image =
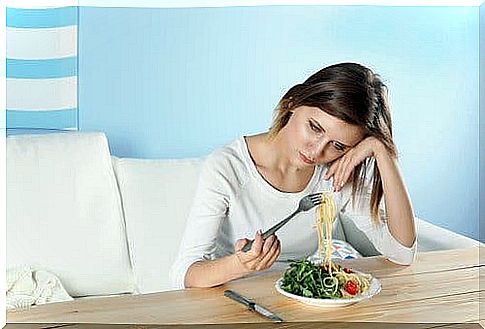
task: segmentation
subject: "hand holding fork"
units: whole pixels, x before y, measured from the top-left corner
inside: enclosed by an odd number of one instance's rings
[[[287,223],[297,214],[303,211],[307,211],[311,209],[316,206],[320,205],[322,201],[321,199],[322,193],[316,193],[305,196],[301,199],[299,203],[298,208],[290,215],[266,231],[262,235],[263,240],[265,240],[277,231]],[[242,251],[246,252],[250,250],[254,241],[255,240],[250,240],[242,249]]]

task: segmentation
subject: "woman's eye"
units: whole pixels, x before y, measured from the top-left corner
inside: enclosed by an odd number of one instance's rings
[[[309,121],[310,128],[314,131],[318,133],[320,133],[321,132],[319,127],[315,125],[312,121]]]
[[[345,148],[341,145],[337,143],[333,143],[334,148],[339,151],[344,151]]]

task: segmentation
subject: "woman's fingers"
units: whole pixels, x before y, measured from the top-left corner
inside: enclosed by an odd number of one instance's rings
[[[341,165],[339,166],[339,170],[335,178],[334,179],[334,185],[336,192],[340,191],[345,184],[346,182],[346,178],[347,172],[353,170],[352,159],[352,157],[347,155],[342,158]]]
[[[260,264],[261,269],[266,269],[272,266],[273,264],[276,260],[279,255],[281,250],[280,241],[275,236],[275,240],[270,250],[269,251],[262,260]]]
[[[333,185],[334,191],[338,191],[339,187],[339,183],[342,169],[344,167],[346,158],[345,156],[341,158],[340,158],[338,162],[338,166],[335,172],[333,180]]]
[[[340,169],[342,165],[343,161],[343,159],[341,158],[338,160],[338,164],[336,169],[335,170],[333,177],[333,183],[332,181],[334,191],[338,190],[337,189],[337,182],[339,178]]]
[[[258,262],[262,249],[264,242],[261,231],[260,230],[256,232],[251,248],[251,249],[246,252],[242,251],[242,248],[251,240],[245,239],[240,239],[236,241],[235,246],[235,250],[237,257],[239,261],[246,269],[250,270],[254,270],[254,264]]]
[[[260,265],[262,261],[268,253],[272,246],[275,240],[275,236],[273,235],[272,235],[268,237],[264,242],[260,253],[255,261],[256,264],[255,265],[256,270],[260,270]]]
[[[261,230],[258,230],[255,235],[251,249],[247,252],[246,252],[248,261],[249,260],[253,260],[259,258],[265,241],[263,240]]]
[[[336,169],[338,168],[339,160],[337,160],[333,162],[328,169],[324,177],[325,180],[327,180],[331,178],[334,174]]]
[[[275,251],[268,264],[270,266],[276,261],[280,254],[281,250],[281,244],[279,240],[278,239],[277,247],[276,245]]]
[[[246,239],[241,239],[236,241],[235,248],[238,258],[245,268],[252,271],[265,269],[272,265],[280,253],[280,243],[276,235],[272,235],[265,240],[263,240],[261,231],[258,231],[255,236],[251,249],[247,252],[242,252],[241,248],[250,240]]]
[[[234,248],[236,252],[241,250],[249,241],[248,239],[245,238],[237,240],[234,246]]]
[[[257,270],[260,270],[265,269],[271,265],[269,263],[274,254],[278,248],[279,244],[279,241],[273,233],[266,241],[261,254],[261,257],[256,267]]]
[[[341,185],[340,190],[346,182],[347,182],[355,167],[356,166],[352,160],[350,158],[342,174],[341,183]]]
[[[364,161],[366,158],[374,156],[376,153],[376,149],[380,143],[376,138],[372,137],[367,137],[351,149],[343,156],[339,159],[343,162],[339,165],[338,172],[334,172],[334,183],[337,187],[338,190],[341,190],[343,186],[347,181],[351,175],[357,165]]]

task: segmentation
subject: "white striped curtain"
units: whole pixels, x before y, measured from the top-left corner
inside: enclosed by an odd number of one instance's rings
[[[77,94],[78,60],[77,42],[78,12],[78,6],[67,7],[35,8],[36,9],[7,7],[6,18],[7,23],[6,32],[6,62],[7,86],[6,94],[7,100],[7,129],[35,129],[78,130],[78,98]]]

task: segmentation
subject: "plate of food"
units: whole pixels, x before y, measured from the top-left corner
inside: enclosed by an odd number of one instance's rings
[[[332,229],[335,216],[335,204],[331,193],[323,192],[322,201],[316,212],[317,219],[315,225],[318,236],[318,256],[292,262],[279,280],[275,282],[275,287],[278,292],[285,296],[310,305],[325,307],[335,307],[351,305],[370,298],[381,291],[380,281],[370,275],[341,266],[332,262]],[[325,249],[325,257],[322,256]]]
[[[291,263],[289,269],[286,270],[282,278],[276,281],[275,287],[278,292],[285,296],[310,305],[325,307],[335,307],[351,305],[370,298],[379,293],[381,289],[380,281],[370,275],[349,269],[333,263],[331,273],[326,264],[316,264],[308,260],[302,260]]]

